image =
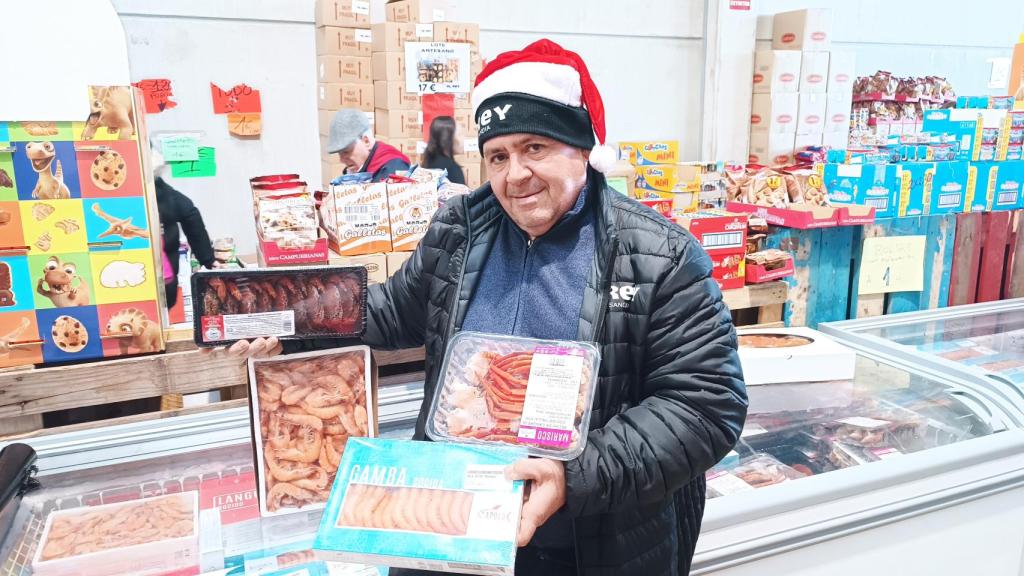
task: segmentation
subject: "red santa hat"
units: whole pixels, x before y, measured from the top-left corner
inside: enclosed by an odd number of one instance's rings
[[[598,171],[605,172],[613,166],[617,156],[613,148],[605,145],[605,123],[603,102],[585,64],[580,56],[547,39],[541,39],[520,50],[503,53],[488,63],[478,77],[471,96],[475,119],[479,129],[478,143],[481,150],[487,140],[496,136],[519,133],[539,134],[590,151],[589,162]]]

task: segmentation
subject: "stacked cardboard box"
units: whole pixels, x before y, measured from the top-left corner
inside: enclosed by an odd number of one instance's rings
[[[405,46],[407,42],[450,42],[469,43],[472,57],[471,80],[475,80],[476,75],[482,67],[479,51],[479,25],[449,21],[448,0],[390,0],[385,7],[386,21],[372,26],[371,74],[373,85],[377,138],[398,148],[415,163],[426,148],[422,96],[406,92]],[[454,117],[457,125],[456,162],[463,168],[468,185],[472,188],[479,187],[481,180],[480,158],[476,145],[477,134],[468,94],[456,94]]]
[[[832,15],[830,9],[806,9],[774,15],[772,49],[759,51],[755,55],[749,162],[768,166],[793,164],[795,154],[809,147],[825,146],[846,150],[849,133],[855,61],[855,55],[850,52],[830,52],[831,42]]]
[[[335,111],[344,107],[357,108],[367,113],[373,126],[373,116],[375,95],[371,72],[372,37],[369,20],[370,0],[318,0],[316,4],[316,45],[318,81],[317,96],[321,142],[322,183],[327,189],[331,179],[339,175],[343,169],[337,154],[328,154],[326,149],[330,123]]]

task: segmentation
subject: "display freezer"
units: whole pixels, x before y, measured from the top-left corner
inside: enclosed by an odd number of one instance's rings
[[[821,325],[821,330],[841,340],[849,346],[920,368],[958,375],[963,378],[980,375],[997,393],[1024,411],[1024,298],[838,322]]]
[[[898,567],[901,574],[977,574],[978,558],[984,558],[985,574],[1018,574],[1024,529],[1019,520],[1024,504],[1024,415],[983,384],[897,365],[867,353],[859,353],[852,382],[750,386],[751,414],[736,452],[709,473],[714,496],[708,501],[693,574],[846,574],[883,573]],[[40,489],[25,496],[1,553],[0,574],[27,574],[49,510],[197,489],[201,508],[200,556],[204,570],[232,565],[254,573],[286,558],[301,558],[311,541],[320,512],[260,520],[255,515],[250,419],[243,408],[147,422],[114,426],[29,440],[38,451]],[[380,390],[381,434],[407,438],[422,398],[421,386],[410,384]],[[736,481],[716,481],[731,474]]]

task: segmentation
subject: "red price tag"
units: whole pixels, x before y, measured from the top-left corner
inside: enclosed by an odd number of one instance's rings
[[[147,114],[152,114],[176,107],[177,103],[171,100],[173,93],[170,80],[166,79],[145,79],[132,84],[144,93],[145,110]]]
[[[261,113],[260,91],[245,84],[238,84],[226,92],[211,82],[211,92],[215,114],[246,113]]]

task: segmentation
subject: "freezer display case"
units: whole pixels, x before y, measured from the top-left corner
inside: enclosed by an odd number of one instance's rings
[[[986,574],[1017,574],[1021,566],[1020,546],[1008,551],[1004,543],[1024,540],[1024,529],[1018,519],[1024,508],[1024,415],[980,378],[951,378],[939,373],[903,366],[865,352],[857,352],[852,380],[748,385],[749,414],[736,449],[706,475],[708,500],[692,573],[737,576],[772,574],[835,575],[885,573],[897,568],[904,574],[964,574],[976,569],[978,557],[986,558]]]
[[[853,347],[924,369],[957,374],[963,377],[980,376],[993,390],[1024,411],[1024,298],[1010,300],[861,319],[825,324],[820,329]]]

